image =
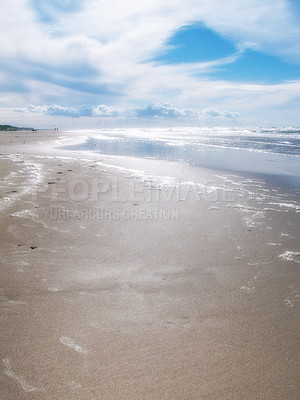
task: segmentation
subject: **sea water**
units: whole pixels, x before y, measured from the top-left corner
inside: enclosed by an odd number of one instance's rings
[[[76,144],[70,144],[63,147],[68,149],[87,150],[107,155],[124,156],[175,161],[187,163],[191,165],[240,172],[258,173],[270,175],[276,175],[282,177],[296,188],[300,187],[300,128],[211,128],[181,127],[179,128],[149,128],[85,130],[71,131],[72,139],[76,139]]]

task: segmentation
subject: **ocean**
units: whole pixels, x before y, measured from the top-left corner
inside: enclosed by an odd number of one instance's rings
[[[104,155],[138,157],[138,158],[164,160],[186,163],[190,165],[237,172],[243,172],[277,176],[295,188],[300,188],[300,128],[219,128],[211,128],[181,127],[179,128],[140,128],[84,130],[69,131],[71,137],[71,144],[65,143],[63,147],[67,149],[87,150],[99,153]]]

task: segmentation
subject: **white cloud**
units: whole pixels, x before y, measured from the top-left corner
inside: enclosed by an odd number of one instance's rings
[[[15,112],[32,113],[37,113],[46,115],[78,118],[83,117],[122,117],[128,120],[137,117],[148,119],[155,118],[170,119],[185,118],[192,119],[200,117],[195,110],[189,109],[182,109],[178,108],[174,105],[167,102],[161,102],[154,104],[151,103],[145,107],[133,108],[135,109],[129,108],[126,110],[120,110],[112,106],[104,105],[99,105],[95,107],[88,105],[82,105],[78,107],[65,107],[57,104],[48,106],[46,105],[41,106],[37,105],[28,105],[24,108],[14,110]]]
[[[117,117],[121,115],[120,111],[115,108],[111,106],[103,105],[98,105],[94,110],[94,114],[95,116],[104,117]]]
[[[54,116],[65,116],[76,117],[80,117],[80,114],[79,109],[73,108],[63,107],[59,105],[49,105],[46,110],[46,114]]]
[[[65,107],[60,105],[54,104],[56,105],[45,105],[41,106],[37,105],[28,105],[22,109],[15,109],[16,112],[23,112],[36,113],[53,116],[60,116],[77,118],[84,117],[116,117],[120,115],[120,111],[113,107],[105,105],[101,105],[94,107],[90,105],[83,105],[76,107]]]
[[[205,110],[204,109],[204,114],[210,117],[217,117],[221,116],[221,113],[217,110],[214,108],[210,108]]]
[[[31,104],[27,106],[26,109],[22,109],[18,111],[28,111],[34,113],[47,113],[47,108],[49,107],[45,106],[43,106],[33,105]]]
[[[0,18],[2,33],[0,37],[2,56],[18,56],[25,61],[37,62],[54,66],[70,66],[75,62],[91,66],[98,71],[110,75],[110,68],[114,72],[116,63],[125,67],[125,74],[135,63],[147,60],[165,48],[166,42],[179,27],[196,22],[203,22],[210,28],[236,41],[242,48],[249,47],[264,48],[275,53],[300,59],[300,46],[295,39],[300,33],[300,29],[293,17],[287,0],[275,0],[263,3],[259,0],[246,0],[242,2],[235,0],[211,0],[171,0],[163,2],[159,0],[144,1],[130,0],[125,2],[120,0],[84,0],[79,12],[75,12],[70,2],[64,2],[64,10],[57,5],[50,7],[49,15],[54,22],[46,24],[37,21],[36,12],[27,5],[35,3],[24,0],[2,0],[0,7]],[[65,12],[69,4],[71,13]],[[43,1],[44,7],[49,2]]]
[[[167,102],[161,102],[155,104],[151,103],[145,107],[141,107],[134,110],[135,116],[142,118],[157,118],[170,119],[185,118],[189,118],[193,119],[198,117],[198,113],[196,111],[189,109],[180,109],[171,104]]]
[[[222,110],[215,108],[208,108],[203,111],[204,115],[209,117],[216,118],[227,118],[232,119],[239,118],[239,113],[226,110]]]
[[[224,110],[222,113],[222,115],[226,118],[239,118],[239,113],[237,112],[228,111]]]

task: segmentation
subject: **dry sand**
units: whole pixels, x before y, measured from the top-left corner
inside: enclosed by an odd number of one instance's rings
[[[297,240],[300,215],[293,192],[282,192],[278,187],[268,187],[264,181],[171,163],[107,158],[93,154],[54,151],[50,143],[64,134],[52,131],[1,133],[0,219],[1,223],[1,250],[0,293],[1,319],[0,398],[5,400],[28,399],[92,399],[245,400],[295,400],[300,396],[297,384],[299,353],[299,248]],[[147,165],[155,174],[181,176],[180,192],[170,192],[166,176],[159,180],[104,166],[108,163]],[[201,183],[196,189],[188,182],[191,177]]]

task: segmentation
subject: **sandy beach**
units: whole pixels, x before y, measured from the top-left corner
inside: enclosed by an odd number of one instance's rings
[[[56,149],[52,142],[60,140],[68,134],[52,131],[0,132],[1,253],[0,286],[1,324],[0,398],[4,400],[27,399],[133,400],[137,399],[162,400],[296,400],[300,394],[297,382],[299,371],[299,198],[292,190],[257,177],[195,167],[173,162],[104,156],[97,154]],[[147,171],[138,175],[137,170]]]

